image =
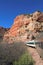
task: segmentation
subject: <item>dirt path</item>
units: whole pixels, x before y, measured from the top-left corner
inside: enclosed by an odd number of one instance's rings
[[[43,65],[43,61],[40,57],[36,49],[34,48],[29,47],[27,48],[30,53],[32,56],[35,62],[35,65]]]

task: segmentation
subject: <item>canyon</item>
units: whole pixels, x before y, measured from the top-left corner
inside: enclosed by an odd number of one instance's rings
[[[2,36],[3,40],[9,42],[10,43],[16,41],[21,41],[32,40],[37,38],[37,35],[38,37],[41,32],[43,33],[43,12],[37,11],[31,14],[22,14],[17,16],[14,20],[14,22],[12,26],[10,27],[12,28],[6,29],[5,27],[5,29],[2,27],[0,27],[0,36]],[[42,39],[43,41],[43,38]]]

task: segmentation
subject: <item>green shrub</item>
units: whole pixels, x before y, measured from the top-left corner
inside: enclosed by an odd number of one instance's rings
[[[31,56],[27,53],[24,54],[20,57],[18,61],[13,61],[13,65],[34,65],[34,62]]]

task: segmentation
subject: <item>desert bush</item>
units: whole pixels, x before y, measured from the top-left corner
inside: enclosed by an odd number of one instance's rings
[[[24,53],[26,54],[24,54],[20,57],[18,61],[13,61],[13,65],[34,65],[34,62],[30,54],[26,52]]]
[[[26,47],[24,43],[22,42],[15,42],[10,44],[3,42],[5,43],[0,43],[0,65],[4,65],[2,64],[7,65],[11,65],[11,62],[15,61],[19,61],[18,60],[21,56],[21,55],[25,53],[26,49]]]

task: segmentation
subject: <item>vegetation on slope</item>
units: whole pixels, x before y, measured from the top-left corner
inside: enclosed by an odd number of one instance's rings
[[[11,44],[6,43],[4,42],[5,43],[0,43],[0,65],[33,65],[33,61],[31,56],[27,53],[27,49],[26,45],[22,42],[15,42]]]

